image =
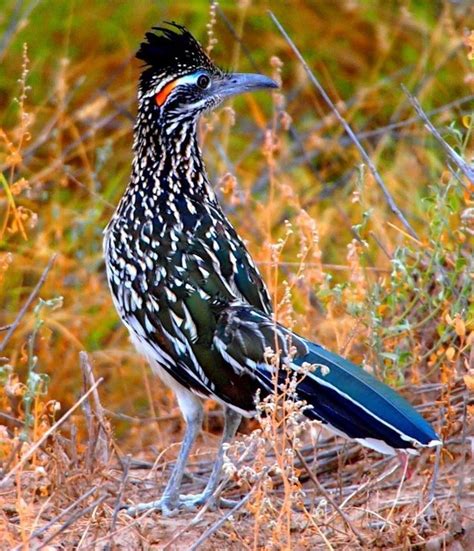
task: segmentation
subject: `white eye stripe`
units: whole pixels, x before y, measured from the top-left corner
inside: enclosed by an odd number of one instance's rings
[[[176,83],[178,84],[176,85],[189,84],[196,84],[198,79],[200,75],[204,73],[200,72],[198,73],[190,74],[177,79]]]
[[[169,80],[153,92],[145,95],[145,97],[154,96],[156,102],[159,106],[163,105],[174,90],[178,87],[184,85],[194,85],[198,87],[202,90],[209,88],[211,82],[211,78],[207,72],[202,70],[200,70],[193,73]],[[205,78],[204,87],[201,81],[199,80]]]
[[[198,79],[202,76],[209,76],[206,72],[202,71],[198,71],[198,72],[187,75],[180,77],[179,77],[173,81],[176,87],[177,86],[187,84],[192,84],[196,85],[198,81]],[[169,84],[168,82],[165,86]]]

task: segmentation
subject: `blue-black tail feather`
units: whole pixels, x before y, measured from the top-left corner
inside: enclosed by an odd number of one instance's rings
[[[236,305],[228,308],[220,318],[214,339],[215,347],[236,373],[250,373],[258,382],[263,393],[267,394],[273,391],[273,365],[264,359],[270,350],[278,350],[282,364],[290,367],[298,377],[297,392],[298,398],[304,400],[310,406],[303,411],[309,418],[319,420],[335,431],[383,453],[393,454],[399,449],[412,450],[419,446],[434,446],[440,443],[439,438],[429,423],[403,398],[395,391],[369,374],[360,367],[312,342],[299,336],[272,320],[268,314],[246,305]],[[289,371],[279,368],[280,383],[284,383]]]
[[[434,446],[440,443],[439,438],[429,423],[403,398],[396,392],[351,362],[305,339],[308,350],[307,355],[294,358],[294,366],[301,366],[305,363],[315,366],[298,385],[298,396],[312,406],[305,412],[308,417],[320,420],[351,438],[363,441],[367,445],[378,449],[387,446],[394,450],[412,448],[419,446]]]

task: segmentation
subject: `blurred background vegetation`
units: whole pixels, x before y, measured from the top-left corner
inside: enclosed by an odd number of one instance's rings
[[[232,222],[246,240],[271,290],[278,319],[355,361],[409,395],[446,441],[442,453],[424,453],[402,497],[398,471],[387,486],[384,460],[373,461],[355,446],[342,449],[329,442],[316,472],[338,501],[358,495],[349,512],[374,546],[406,548],[440,533],[455,534],[466,518],[461,515],[468,433],[472,429],[474,377],[473,265],[474,185],[451,161],[415,113],[402,84],[414,95],[448,144],[469,163],[473,160],[474,52],[474,7],[471,1],[363,0],[221,1],[106,1],[2,0],[0,16],[0,474],[0,518],[7,548],[27,543],[33,528],[60,537],[72,547],[91,548],[95,537],[108,539],[119,530],[126,539],[134,522],[121,515],[117,524],[118,502],[156,496],[181,436],[182,424],[172,393],[150,374],[144,361],[133,349],[113,307],[104,275],[101,234],[124,190],[129,176],[137,78],[140,68],[133,56],[146,30],[169,19],[188,26],[222,68],[268,74],[283,82],[279,92],[241,96],[201,121],[201,135],[210,178]],[[344,522],[334,531],[334,514],[318,493],[308,493],[308,510],[327,533],[314,541],[320,530],[308,517],[295,517],[302,471],[276,440],[263,438],[254,468],[262,473],[270,452],[282,461],[283,483],[262,482],[240,525],[224,529],[225,545],[269,547],[296,541],[314,549],[356,541]],[[341,113],[354,130],[413,232],[391,211],[377,182],[267,13],[272,9]],[[214,403],[207,403],[206,428],[193,459],[201,475],[211,465],[201,459],[214,447],[222,421]],[[150,535],[145,521],[135,526],[135,541],[122,540],[123,549],[167,539],[166,529],[176,530],[173,519],[150,525],[159,532]],[[122,462],[125,452],[155,463],[157,471],[135,476],[122,497],[127,471]],[[87,361],[101,382],[98,399],[85,402],[84,393],[92,384]],[[302,435],[307,461],[316,459],[313,428]],[[438,475],[434,523],[428,530],[425,513],[434,495]],[[53,423],[82,399],[83,403],[58,430]],[[259,436],[255,432],[231,453],[248,450]],[[379,473],[384,485],[385,506],[372,482]],[[72,506],[69,519],[49,520]],[[247,432],[257,424],[253,420],[241,429]],[[191,530],[189,546],[198,538]]]
[[[272,291],[279,318],[304,334],[362,363],[393,385],[448,382],[472,374],[472,280],[473,185],[448,166],[443,152],[419,121],[400,86],[401,82],[414,94],[447,141],[468,160],[472,158],[474,71],[473,7],[471,1],[390,1],[360,0],[271,2],[267,1],[223,1],[211,10],[207,1],[144,2],[3,0],[0,16],[0,321],[3,339],[53,256],[57,255],[44,283],[1,351],[0,422],[9,438],[37,439],[58,415],[75,403],[83,387],[78,352],[87,351],[97,377],[105,377],[100,392],[120,446],[135,453],[176,440],[179,415],[169,423],[137,421],[177,414],[172,394],[150,376],[144,362],[133,349],[113,307],[106,284],[102,254],[102,232],[127,183],[130,168],[135,96],[139,65],[133,56],[145,31],[166,19],[185,24],[212,52],[213,59],[224,68],[282,76],[281,92],[240,97],[203,121],[201,131],[208,170],[227,213],[246,241]],[[358,135],[398,205],[418,235],[412,238],[388,207],[382,193],[343,129],[318,93],[267,14],[268,7],[273,10],[336,105]],[[4,440],[0,461],[10,456],[13,447]]]

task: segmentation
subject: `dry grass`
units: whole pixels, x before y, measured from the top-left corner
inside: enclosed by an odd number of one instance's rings
[[[473,158],[472,117],[474,70],[473,12],[469,2],[441,3],[293,2],[291,11],[278,3],[272,9],[359,140],[416,236],[404,227],[332,111],[314,87],[260,2],[223,3],[209,14],[208,3],[168,3],[161,10],[143,3],[19,3],[8,0],[0,21],[0,167],[0,354],[0,547],[10,548],[189,549],[203,538],[202,549],[346,549],[473,548],[472,427],[474,375],[472,281],[473,183],[424,127],[399,84],[404,83],[417,98],[444,139],[465,162]],[[440,431],[446,444],[439,456],[428,451],[409,463],[405,476],[396,462],[326,437],[319,428],[295,422],[297,413],[276,396],[269,415],[243,425],[239,442],[228,451],[226,495],[241,501],[231,518],[226,510],[188,513],[167,520],[154,513],[133,520],[118,510],[119,503],[152,499],[160,492],[178,449],[183,424],[171,393],[150,375],[142,359],[134,352],[112,306],[104,276],[100,235],[128,179],[137,64],[130,59],[144,31],[161,19],[180,20],[203,38],[206,22],[215,59],[239,69],[260,71],[282,79],[282,93],[239,98],[202,122],[202,136],[210,175],[231,219],[247,241],[270,288],[279,321],[361,363],[394,386],[400,386]],[[192,460],[186,492],[199,490],[209,472],[222,421],[216,405],[208,403],[205,429]]]

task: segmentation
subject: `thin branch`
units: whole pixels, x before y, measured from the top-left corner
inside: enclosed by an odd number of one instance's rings
[[[389,523],[392,515],[400,501],[400,498],[402,491],[403,486],[406,480],[408,470],[408,466],[409,462],[408,455],[405,454],[405,456],[402,460],[403,467],[402,476],[399,483],[394,501],[392,506],[386,518],[384,519],[385,523]],[[385,526],[382,527],[385,528]]]
[[[350,266],[334,264],[326,263],[322,263],[322,264],[310,262],[305,262],[304,265],[309,268],[313,267],[317,267],[321,266],[326,269],[336,271],[349,271],[352,269]],[[364,270],[383,273],[389,273],[392,271],[389,269],[370,266],[365,266]],[[298,267],[302,264],[299,262],[285,262],[283,261],[278,263],[278,266],[283,267]],[[255,263],[259,266],[274,265],[273,261],[259,261]],[[381,247],[383,251],[387,256],[391,260],[389,253],[384,249],[383,249],[381,244],[377,242]],[[375,240],[376,237],[371,233]]]
[[[110,539],[109,543],[105,547],[105,551],[113,548],[114,544],[114,534],[117,520],[121,507],[122,500],[125,488],[127,483],[130,465],[131,463],[131,456],[127,455],[123,463],[123,474],[120,485],[113,513],[110,530]]]
[[[68,528],[81,517],[85,515],[103,503],[108,496],[107,495],[103,495],[96,500],[87,507],[78,511],[67,520],[64,523],[60,528],[42,543],[39,549],[43,549],[54,539]]]
[[[401,86],[408,99],[427,129],[441,146],[444,150],[448,157],[471,182],[474,183],[474,166],[469,165],[444,139],[428,118],[421,106],[417,98],[414,97],[403,84]]]
[[[396,122],[371,130],[358,132],[356,136],[360,139],[366,139],[379,136],[379,135],[387,133],[407,127],[418,121],[418,117],[416,116]],[[474,94],[471,94],[453,101],[431,110],[427,114],[427,116],[432,116],[446,111],[449,109],[459,107],[466,103],[471,103],[474,99]]]
[[[1,411],[0,412],[0,418],[2,418],[10,423],[11,423],[18,427],[24,427],[24,422],[8,414]]]
[[[22,12],[22,8],[24,4],[24,0],[17,0],[17,1],[10,19],[10,22],[3,35],[0,41],[0,60],[1,60],[11,43],[14,37],[27,21],[29,16],[34,9],[39,4],[39,0],[34,0],[30,2]]]
[[[32,445],[18,463],[0,482],[0,488],[4,486],[9,479],[16,473],[37,450],[42,444],[45,441],[53,434],[55,430],[65,422],[69,417],[88,397],[103,381],[105,379],[101,378],[66,412],[66,413],[44,433],[40,439]]]
[[[458,486],[456,496],[456,500],[459,506],[460,505],[463,492],[465,478],[466,472],[465,474],[466,457],[468,452],[466,444],[467,430],[467,419],[468,399],[467,390],[463,398],[463,416],[462,414],[463,424],[461,445],[462,453],[462,461],[459,470],[460,471],[459,476]]]
[[[22,440],[18,440],[18,441],[14,447],[9,457],[0,471],[0,478],[7,472],[21,448],[23,444]]]
[[[342,519],[363,547],[366,548],[366,544],[365,540],[361,534],[356,530],[351,521],[344,511],[337,504],[329,493],[321,484],[310,468],[304,457],[298,449],[294,449],[297,455],[308,475],[311,481],[312,481],[316,488],[332,506]]]
[[[67,508],[63,510],[57,515],[43,526],[32,533],[27,540],[27,541],[17,546],[13,551],[19,551],[28,543],[33,539],[37,538],[45,532],[70,512],[78,505],[87,498],[93,493],[97,490],[97,486],[94,486],[68,506]]]
[[[269,10],[269,14],[272,20],[286,40],[305,70],[309,78],[333,112],[358,150],[362,158],[367,165],[384,196],[392,212],[396,215],[407,230],[413,237],[417,237],[416,233],[394,201],[391,195],[372,161],[366,152],[352,129],[339,112],[330,98],[311,70],[296,46],[273,13]]]
[[[50,259],[39,280],[35,287],[30,294],[27,300],[21,309],[17,316],[15,320],[10,326],[8,331],[0,345],[0,352],[2,352],[16,329],[20,323],[27,311],[29,307],[39,292],[45,281],[57,257],[57,253],[55,253]]]
[[[83,409],[87,420],[88,440],[88,448],[86,456],[86,465],[91,470],[96,456],[102,464],[106,464],[109,460],[108,429],[107,423],[97,389],[92,394],[92,400],[90,405],[88,400],[83,403]],[[84,393],[89,388],[94,386],[95,380],[94,374],[86,352],[82,351],[79,353],[80,359],[80,365],[83,375],[83,381]]]
[[[140,423],[142,424],[154,422],[165,422],[179,420],[183,419],[181,413],[171,413],[163,415],[158,417],[156,416],[142,417],[132,416],[122,413],[113,411],[104,407],[103,410],[108,416],[136,423]],[[210,411],[205,413],[205,418],[223,418],[222,411]]]
[[[96,549],[99,549],[98,544],[108,540],[110,540],[111,535],[113,536],[117,536],[123,533],[129,531],[133,527],[140,523],[144,519],[152,513],[153,513],[153,509],[149,509],[140,516],[135,518],[130,522],[119,529],[113,534],[109,533],[95,540],[94,543]]]
[[[256,489],[257,485],[253,485],[255,486],[231,509],[220,519],[215,523],[208,528],[189,549],[189,551],[195,551],[211,536],[233,515],[243,507],[250,499]]]
[[[439,476],[439,472],[441,453],[442,446],[438,445],[436,448],[435,461],[433,469],[433,475],[430,487],[429,494],[429,501],[430,503],[434,502],[435,498],[436,487],[438,480]]]
[[[353,499],[355,495],[374,487],[379,484],[388,477],[392,475],[399,467],[398,463],[391,468],[386,471],[382,472],[380,476],[374,480],[370,478],[364,483],[362,485],[358,485],[353,492],[345,497],[340,506],[341,510]],[[338,513],[336,512],[326,523],[330,525],[334,517]]]
[[[428,496],[428,505],[426,508],[427,514],[429,517],[432,513],[432,507],[435,500],[436,488],[438,483],[440,463],[441,457],[441,452],[442,446],[437,446],[436,449],[435,461],[433,469],[433,474]],[[439,411],[439,423],[438,434],[442,434],[442,428],[445,415],[444,406],[442,406]]]
[[[369,234],[374,240],[385,255],[386,256],[388,260],[392,261],[393,259],[393,255],[388,251],[384,245],[373,231],[369,231]],[[390,272],[392,270],[383,270],[376,268],[370,267],[366,267],[365,270],[380,271]]]
[[[99,194],[94,191],[88,186],[76,178],[72,172],[72,170],[66,165],[64,165],[64,171],[67,177],[71,179],[74,183],[80,187],[93,197],[96,200],[105,206],[112,211],[115,209],[115,205],[105,199]]]
[[[239,45],[252,66],[254,71],[260,72],[260,68],[253,58],[250,50],[243,39],[237,32],[232,22],[228,19],[223,10],[216,2],[216,11],[234,40],[239,43]]]

